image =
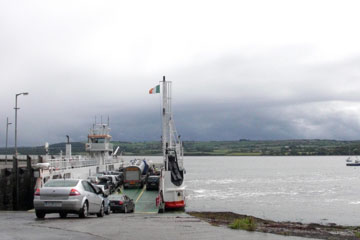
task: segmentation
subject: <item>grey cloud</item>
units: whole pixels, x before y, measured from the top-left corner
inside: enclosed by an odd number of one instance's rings
[[[358,59],[326,64],[299,64],[300,60],[294,60],[286,63],[273,60],[268,56],[266,61],[260,57],[249,59],[243,56],[231,56],[190,67],[170,72],[168,79],[173,80],[174,106],[174,115],[178,130],[185,140],[234,140],[242,138],[259,139],[327,138],[344,139],[357,139],[359,135],[359,118],[360,108],[358,91],[360,83],[357,81],[359,74],[357,67]],[[101,74],[93,74],[95,70],[84,71],[68,71],[65,75],[53,73],[55,81],[47,83],[44,79],[52,76],[51,71],[47,72],[43,80],[36,81],[29,96],[20,99],[21,108],[19,125],[20,145],[41,144],[46,141],[53,142],[64,141],[65,134],[71,134],[73,141],[85,141],[87,132],[93,122],[94,115],[110,116],[113,139],[129,141],[159,140],[161,133],[160,103],[159,95],[151,96],[147,94],[147,90],[158,82],[153,74],[146,80],[146,76],[132,77],[133,82],[122,81],[117,83],[117,77],[109,75],[104,81]],[[11,106],[7,106],[9,116],[14,115]],[[76,79],[81,79],[81,82],[71,82]],[[71,80],[62,81],[63,77]],[[41,84],[47,86],[42,89]]]
[[[93,122],[94,115],[110,116],[113,139],[129,141],[159,140],[161,135],[159,107],[159,96],[151,96],[147,94],[148,89],[156,85],[163,75],[173,82],[173,93],[174,115],[178,130],[185,140],[235,140],[240,138],[259,139],[319,138],[356,139],[359,134],[359,96],[360,82],[359,56],[335,62],[315,62],[311,60],[315,50],[308,46],[289,46],[252,54],[235,51],[231,54],[223,54],[207,58],[203,56],[194,59],[193,63],[182,67],[147,71],[146,61],[139,60],[140,64],[130,72],[127,65],[119,65],[119,69],[115,68],[116,63],[111,63],[109,67],[105,67],[110,60],[106,54],[97,63],[95,55],[90,54],[91,61],[87,61],[86,56],[77,56],[78,52],[72,52],[69,57],[64,57],[69,49],[64,45],[64,53],[60,54],[56,51],[48,53],[9,51],[0,56],[0,77],[5,86],[0,89],[0,102],[2,123],[0,129],[4,129],[6,116],[13,120],[14,95],[18,92],[29,91],[31,95],[18,99],[21,109],[19,115],[19,145],[38,145],[48,141],[52,143],[63,141],[68,133],[74,141],[85,141],[87,133]],[[51,44],[44,49],[54,49]],[[5,43],[11,47],[11,40]],[[12,56],[8,62],[7,55]],[[13,141],[12,133],[9,142]],[[0,130],[0,138],[4,135]],[[2,139],[0,145],[4,145]]]

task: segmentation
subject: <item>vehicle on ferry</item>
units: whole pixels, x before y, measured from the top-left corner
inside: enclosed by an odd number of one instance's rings
[[[142,188],[145,184],[147,179],[149,166],[146,161],[145,159],[141,160],[139,159],[135,159],[130,162],[130,165],[124,168],[123,176],[124,176],[123,184],[124,188]]]
[[[113,192],[115,191],[115,190],[111,184],[110,180],[107,178],[99,178],[99,180],[95,185],[100,188],[101,188],[101,189],[105,194],[109,195]]]
[[[158,175],[150,175],[147,180],[146,186],[146,190],[159,190],[159,188],[160,176]]]
[[[135,204],[132,198],[131,200],[127,195],[123,194],[115,194],[110,196],[109,197],[111,211],[114,213],[119,212],[127,213],[136,211],[135,210]]]
[[[99,195],[103,198],[104,204],[104,212],[106,215],[110,215],[111,212],[110,205],[109,195],[105,193],[102,189],[102,188],[99,187],[93,184],[93,185],[95,188],[96,192],[100,193],[97,195]]]

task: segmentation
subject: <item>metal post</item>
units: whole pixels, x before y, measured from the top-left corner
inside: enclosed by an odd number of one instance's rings
[[[168,119],[167,121],[168,116],[167,111],[168,111],[167,106],[167,84],[165,80],[165,76],[163,76],[163,80],[162,82],[163,86],[162,91],[163,96],[162,97],[162,139],[164,163],[166,160],[166,152],[168,141],[168,133],[167,129],[168,125]]]
[[[13,195],[13,202],[15,199],[15,203],[13,203],[13,208],[14,210],[18,210],[19,197],[18,196],[19,193],[18,186],[19,188],[18,184],[19,180],[18,179],[18,161],[16,156],[14,154],[12,162],[13,164],[13,172],[14,176],[13,178],[14,182],[13,187],[16,189],[13,189],[13,193],[15,196]]]
[[[16,94],[15,97],[15,109],[14,107],[15,111],[15,156],[17,159],[17,153],[18,155],[17,150],[17,109],[18,111],[17,102],[17,97],[21,94]]]
[[[15,155],[13,159],[13,170],[15,173],[15,179],[16,197],[15,210],[18,210],[19,208],[19,175],[18,166],[17,147],[17,109],[18,111],[17,104],[17,98],[19,95],[20,94],[16,94],[15,99]]]
[[[6,148],[5,153],[5,166],[7,166],[7,157],[8,151],[7,153],[8,145],[8,126],[12,124],[13,123],[9,123],[8,118],[7,116],[6,132],[6,143],[5,150]]]
[[[24,95],[25,96],[29,94],[28,92],[22,92],[24,93],[19,93],[15,95],[15,109],[14,107],[15,111],[15,156],[17,157],[18,154],[17,149],[17,111],[19,108],[17,106],[17,97],[21,95]]]
[[[16,208],[18,211],[19,207],[19,170],[18,161],[17,142],[17,110],[19,109],[17,106],[17,97],[21,95],[23,95],[25,96],[29,94],[26,92],[22,92],[24,93],[19,93],[15,95],[15,133],[15,156],[13,160],[14,161],[17,163],[13,163],[13,167],[15,167],[15,169],[12,169],[15,171],[16,175],[16,180],[15,178],[16,184]]]

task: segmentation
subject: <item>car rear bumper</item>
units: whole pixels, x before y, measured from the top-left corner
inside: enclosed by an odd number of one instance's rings
[[[124,205],[110,205],[110,207],[111,211],[116,212],[125,212],[125,208]]]
[[[146,189],[149,190],[158,190],[159,188],[159,186],[157,185],[148,184],[147,186],[146,184]]]
[[[34,206],[35,210],[49,213],[64,212],[79,212],[82,206],[82,201],[79,199],[64,200],[62,201],[58,200],[56,201],[46,200],[38,200],[34,199]]]
[[[123,183],[124,187],[129,188],[134,187],[138,187],[142,185],[144,183],[140,180],[125,180]]]

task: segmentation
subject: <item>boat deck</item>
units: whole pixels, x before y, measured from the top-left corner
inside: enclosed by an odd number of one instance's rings
[[[147,213],[145,214],[154,213],[158,213],[158,208],[156,205],[156,198],[158,195],[158,191],[147,191],[145,185],[143,188],[133,189],[123,189],[122,187],[121,191],[127,195],[129,197],[134,200],[135,204],[135,213]]]

